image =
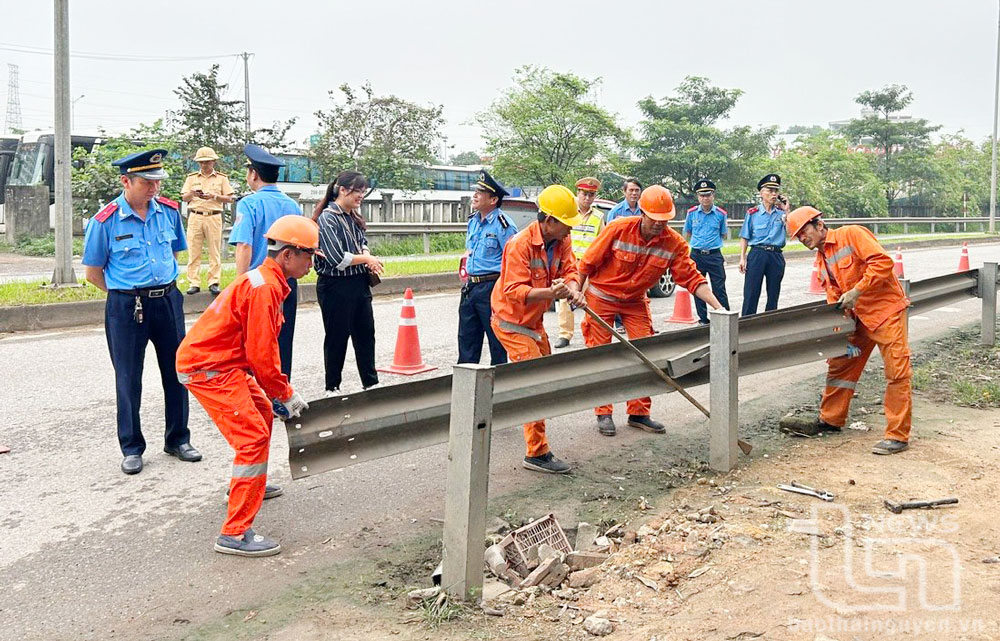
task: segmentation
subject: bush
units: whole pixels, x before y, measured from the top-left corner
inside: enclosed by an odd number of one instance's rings
[[[55,257],[55,242],[54,235],[49,235],[44,237],[21,239],[13,248],[13,252],[21,255],[41,257]],[[83,238],[73,237],[73,255],[77,256],[82,255],[83,249]]]
[[[386,240],[374,240],[371,245],[372,253],[378,256],[424,255],[423,240],[421,236],[414,236],[400,239]],[[446,234],[433,234],[430,238],[430,249],[432,254],[439,253],[455,253],[463,251],[465,247],[465,235],[460,233],[448,233]]]

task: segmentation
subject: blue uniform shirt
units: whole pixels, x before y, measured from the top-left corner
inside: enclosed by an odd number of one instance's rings
[[[750,209],[745,216],[740,233],[741,238],[747,239],[749,246],[764,245],[772,245],[778,247],[784,247],[786,243],[786,231],[784,221],[784,211],[776,208],[767,213],[761,204]]]
[[[236,209],[236,217],[230,234],[229,243],[233,245],[240,243],[247,244],[252,247],[251,261],[248,269],[254,269],[264,262],[267,255],[267,240],[263,235],[277,219],[285,215],[302,213],[300,205],[273,185],[266,185],[254,193],[239,200]]]
[[[102,222],[92,217],[85,232],[83,265],[103,268],[107,289],[131,289],[169,284],[178,277],[178,265],[173,253],[188,249],[179,211],[155,200],[150,201],[144,222],[129,205],[123,193],[112,202],[118,207]]]
[[[636,216],[640,215],[640,210],[637,202],[635,209],[633,210],[629,208],[627,200],[623,200],[609,211],[605,218],[605,224],[606,224],[619,217],[630,216]]]
[[[700,205],[688,210],[684,223],[683,233],[691,235],[690,246],[695,249],[711,250],[721,248],[726,234],[726,211],[714,205],[709,212],[705,212]]]
[[[503,249],[508,240],[514,236],[518,231],[504,214],[501,209],[497,208],[487,214],[484,221],[478,211],[474,212],[469,218],[466,244],[466,248],[469,252],[466,268],[469,274],[475,276],[500,272],[501,262]]]

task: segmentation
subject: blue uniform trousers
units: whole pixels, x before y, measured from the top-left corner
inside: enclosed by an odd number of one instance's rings
[[[691,256],[699,272],[709,277],[712,291],[724,309],[729,310],[729,302],[725,284],[726,279],[725,268],[725,262],[720,250],[710,250],[711,253],[705,253],[701,250],[691,249]],[[694,297],[695,305],[699,320],[703,323],[708,323],[707,304],[699,298]]]
[[[140,409],[143,368],[147,344],[152,341],[155,350],[165,399],[165,446],[173,448],[191,441],[188,426],[188,397],[186,388],[178,381],[175,362],[177,350],[185,335],[182,294],[175,287],[159,298],[141,297],[143,323],[135,321],[136,295],[112,290],[107,295],[105,314],[106,335],[116,379],[117,419],[118,438],[123,455],[142,455],[146,447],[140,424]]]
[[[459,308],[459,321],[458,340],[459,354],[458,363],[480,363],[484,333],[489,344],[491,365],[504,364],[508,361],[506,351],[495,335],[490,325],[490,320],[492,313],[490,299],[496,280],[477,283],[468,282],[462,290]]]
[[[785,269],[785,260],[783,254],[780,250],[769,251],[758,247],[752,247],[749,252],[745,277],[742,316],[756,314],[763,283],[766,278],[766,289],[767,299],[764,311],[771,311],[777,309],[781,283]]]
[[[282,373],[291,380],[293,338],[294,334],[297,305],[297,296],[298,288],[296,279],[288,279],[287,282],[291,289],[283,304],[283,313],[284,321],[278,336],[279,353]]]

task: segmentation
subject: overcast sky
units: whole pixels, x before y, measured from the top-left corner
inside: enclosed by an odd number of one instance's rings
[[[173,91],[184,76],[219,63],[221,80],[230,82],[228,98],[243,99],[243,62],[232,54],[251,51],[250,80],[253,125],[297,116],[294,138],[301,141],[315,130],[315,111],[329,104],[327,92],[345,82],[357,85],[370,80],[377,93],[392,93],[419,104],[443,104],[450,152],[482,149],[477,127],[466,124],[508,87],[515,68],[530,63],[602,80],[595,96],[627,126],[640,119],[635,102],[643,96],[665,97],[687,75],[704,75],[717,85],[745,90],[730,123],[780,126],[822,124],[858,115],[859,107],[852,101],[859,92],[892,83],[907,84],[916,97],[909,113],[979,140],[992,134],[998,6],[988,0],[814,0],[700,1],[528,1],[488,2],[369,0],[354,3],[315,0],[127,3],[92,0],[70,0],[70,45],[73,52],[119,56],[205,59],[134,61],[72,57],[72,93],[76,131],[122,131],[153,120],[178,105]],[[22,118],[27,129],[52,127],[52,56],[11,50],[29,47],[51,50],[53,42],[52,0],[1,0],[0,71],[6,77],[8,62],[19,65]],[[7,82],[1,82],[0,99],[7,104]]]

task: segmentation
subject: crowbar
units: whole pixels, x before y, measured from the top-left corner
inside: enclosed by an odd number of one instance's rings
[[[678,382],[668,375],[654,363],[626,337],[619,333],[615,329],[588,306],[582,304],[582,309],[596,322],[628,348],[637,356],[666,383],[677,391],[705,415],[710,418],[710,412],[687,392]],[[744,454],[748,455],[752,449],[752,445],[738,438],[737,443]]]

